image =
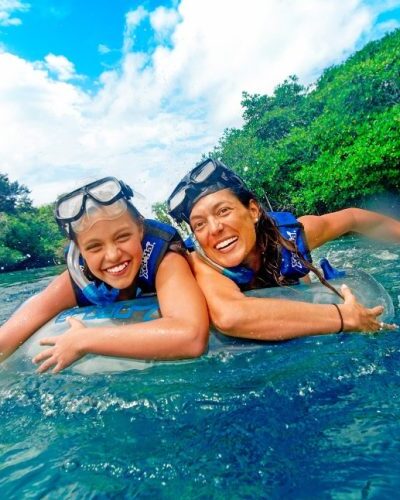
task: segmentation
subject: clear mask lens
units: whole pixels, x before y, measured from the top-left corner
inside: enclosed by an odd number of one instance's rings
[[[174,210],[177,207],[184,201],[186,194],[186,187],[182,187],[182,189],[175,194],[170,200],[169,202],[170,208],[170,210]]]
[[[89,198],[86,202],[85,213],[80,219],[71,223],[72,228],[75,233],[79,233],[89,229],[97,222],[101,220],[112,220],[118,218],[126,212],[127,208],[127,204],[125,200],[121,198],[111,205],[103,205],[96,203],[96,201]]]
[[[203,182],[214,172],[216,168],[214,163],[212,161],[208,161],[201,169],[200,171],[195,173],[192,177],[192,180],[197,183],[199,183]]]
[[[108,181],[99,185],[93,187],[88,190],[88,193],[96,199],[101,202],[108,202],[113,198],[118,195],[121,190],[120,184],[113,180],[108,180]]]
[[[59,217],[63,219],[67,219],[76,216],[79,212],[82,206],[83,198],[84,194],[79,192],[76,196],[67,199],[60,203],[57,209]]]

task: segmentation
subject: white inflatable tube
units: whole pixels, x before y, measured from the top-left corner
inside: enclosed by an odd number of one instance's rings
[[[93,326],[108,326],[148,321],[159,317],[159,311],[156,297],[146,297],[134,300],[118,302],[107,306],[92,306],[65,310],[50,321],[39,330],[9,358],[0,366],[0,370],[11,370],[21,372],[33,372],[36,368],[32,362],[32,358],[46,347],[38,345],[41,338],[63,334],[68,328],[67,318],[73,316],[78,318],[89,328]],[[373,278],[363,271],[348,270],[345,278],[330,280],[331,284],[338,288],[343,283],[347,284],[360,302],[367,307],[383,305],[385,309],[381,319],[387,323],[394,315],[394,308],[391,298],[382,286]],[[277,298],[315,303],[340,303],[340,298],[320,283],[315,283],[308,285],[298,285],[287,287],[276,287],[247,291],[245,295],[269,298]],[[94,356],[90,355],[83,358],[74,364],[70,369],[74,372],[83,374],[104,373],[126,371],[134,369],[144,369],[155,363],[125,358]],[[236,340],[212,331],[210,341],[208,356],[221,352],[235,352],[262,348],[265,343]]]

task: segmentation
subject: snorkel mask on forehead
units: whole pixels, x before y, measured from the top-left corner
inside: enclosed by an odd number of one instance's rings
[[[127,208],[127,203],[133,196],[133,190],[123,182],[113,177],[105,177],[75,190],[70,193],[60,196],[56,202],[55,215],[58,225],[64,233],[69,239],[73,239],[75,234],[83,231],[91,227],[97,218],[110,219],[116,218],[123,214]]]
[[[184,177],[177,186],[167,200],[167,204],[170,215],[178,222],[184,221],[189,223],[190,215],[192,209],[195,203],[201,198],[207,195],[227,188],[248,190],[243,180],[219,160],[208,158],[199,164]]]

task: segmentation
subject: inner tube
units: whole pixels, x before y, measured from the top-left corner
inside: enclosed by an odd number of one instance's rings
[[[58,335],[66,331],[69,326],[67,318],[73,316],[82,321],[88,328],[96,326],[108,326],[134,323],[152,320],[161,317],[156,296],[138,298],[134,300],[117,302],[104,306],[97,306],[77,307],[63,311],[51,320],[27,340],[16,352],[0,365],[0,370],[10,370],[20,372],[33,372],[36,368],[31,359],[46,347],[38,345],[41,338]],[[351,289],[358,301],[368,308],[380,305],[384,306],[384,312],[381,317],[382,321],[388,322],[394,317],[394,306],[391,298],[384,288],[371,276],[363,271],[355,270],[347,270],[345,277],[330,280],[331,284],[337,288],[344,283]],[[340,303],[340,298],[325,286],[318,282],[317,283],[259,289],[246,292],[248,296],[267,298],[276,298],[322,304]],[[146,369],[155,362],[132,359],[91,355],[86,355],[71,366],[68,370],[82,374],[106,373]],[[212,329],[207,357],[223,352],[233,353],[262,348],[269,343],[235,339],[222,335]]]

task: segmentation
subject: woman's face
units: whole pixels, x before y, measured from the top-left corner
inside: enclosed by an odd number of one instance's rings
[[[232,267],[241,264],[246,264],[255,269],[260,259],[256,247],[256,240],[255,223],[259,217],[260,209],[255,201],[251,200],[247,209],[229,189],[224,189],[203,197],[194,206],[190,215],[190,224],[199,243],[209,258],[224,267]]]
[[[134,221],[128,211],[114,220],[99,219],[88,229],[80,233],[77,237],[77,242],[82,255],[93,275],[113,287],[122,290],[131,286],[140,268],[142,255],[141,239],[143,235],[141,227]]]

